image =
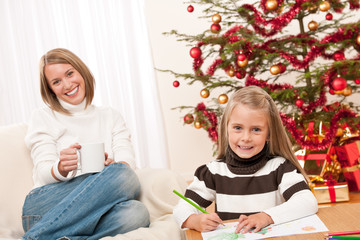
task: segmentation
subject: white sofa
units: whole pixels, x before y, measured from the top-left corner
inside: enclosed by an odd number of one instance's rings
[[[30,158],[30,153],[24,143],[24,138],[27,128],[27,124],[15,124],[17,125],[4,126],[0,127],[0,152],[1,156],[0,193],[0,239],[19,239],[23,233],[21,218],[22,207],[25,197],[33,186],[32,177],[32,162]],[[149,228],[141,228],[125,234],[118,235],[114,237],[106,237],[102,239],[115,239],[128,240],[132,239],[161,240],[178,240],[185,239],[185,233],[179,229],[174,220],[172,214],[172,210],[178,201],[178,197],[172,192],[175,189],[183,193],[187,185],[186,181],[181,177],[172,171],[164,169],[138,169],[136,171],[142,185],[142,190],[140,200],[146,205],[149,210],[151,218],[151,223]]]

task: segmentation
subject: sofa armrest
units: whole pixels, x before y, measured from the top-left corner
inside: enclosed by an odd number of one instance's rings
[[[24,142],[24,138],[27,130],[27,125],[23,123],[0,127],[0,148],[1,156],[0,160],[1,164],[0,185],[0,192],[1,196],[0,201],[0,237],[11,238],[9,237],[18,238],[23,234],[23,230],[21,221],[22,207],[26,196],[33,186],[32,175],[32,170],[33,166],[30,155],[30,152],[27,148]]]

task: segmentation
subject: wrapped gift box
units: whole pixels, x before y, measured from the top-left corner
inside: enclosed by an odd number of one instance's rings
[[[350,191],[360,191],[360,164],[350,167],[343,168],[343,174],[348,184],[349,190]]]
[[[342,168],[343,174],[345,178],[348,183],[349,189],[351,191],[360,191],[360,142],[359,140],[344,145],[335,147],[336,152],[337,156]]]
[[[328,150],[320,151],[311,151],[304,149],[297,151],[295,154],[301,165],[307,174],[311,176],[316,175],[316,176],[320,175],[323,171],[325,164],[329,157],[328,154]]]
[[[340,146],[336,146],[335,148],[336,154],[340,163],[342,167],[350,167],[359,164],[360,152],[360,141],[356,141]]]
[[[333,183],[329,184],[323,183],[319,184],[319,183],[314,184],[314,182],[311,186],[311,188],[319,204],[320,203],[331,203],[336,202],[349,201],[349,191],[348,184],[346,183]]]

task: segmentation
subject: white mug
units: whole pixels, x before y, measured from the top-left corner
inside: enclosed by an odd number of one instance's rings
[[[104,143],[80,143],[81,147],[80,149],[76,149],[78,157],[78,166],[77,170],[81,172],[82,174],[89,173],[101,172],[104,169],[105,165],[105,150]]]

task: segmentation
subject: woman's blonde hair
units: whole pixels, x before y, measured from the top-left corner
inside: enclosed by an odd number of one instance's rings
[[[80,58],[70,51],[66,49],[62,48],[57,48],[49,51],[41,57],[39,66],[40,74],[40,87],[41,95],[43,100],[52,110],[66,114],[70,115],[70,112],[64,108],[63,108],[54,92],[51,89],[49,85],[44,72],[45,70],[45,66],[49,64],[59,64],[57,63],[65,64],[69,64],[73,66],[80,74],[83,78],[85,83],[85,93],[86,103],[85,107],[91,104],[94,96],[95,80],[92,74],[88,68]]]
[[[278,110],[273,100],[268,93],[259,87],[255,86],[247,86],[236,91],[231,97],[225,109],[220,122],[218,149],[218,159],[224,158],[228,147],[229,147],[229,140],[227,128],[231,113],[237,104],[242,104],[252,109],[261,110],[267,113],[268,118],[269,138],[268,146],[270,155],[281,156],[291,161],[305,177],[308,182],[309,178],[299,163],[292,149],[292,145],[284,127]]]

